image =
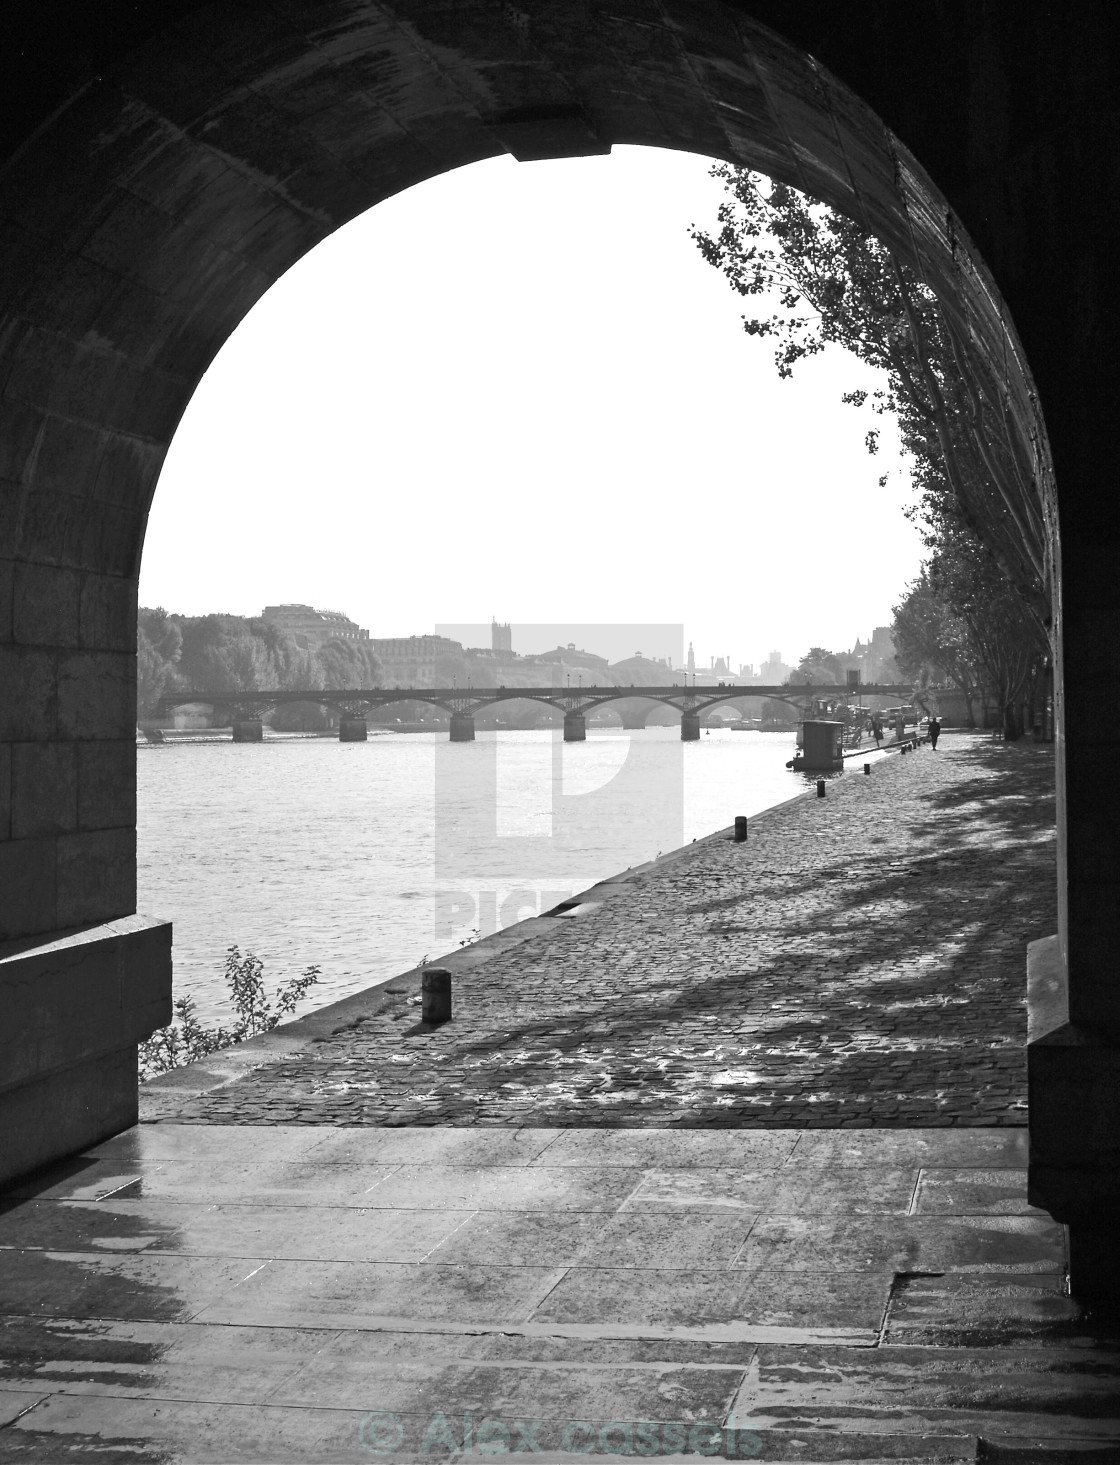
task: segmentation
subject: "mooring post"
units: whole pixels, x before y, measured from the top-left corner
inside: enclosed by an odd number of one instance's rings
[[[451,1020],[452,1012],[451,971],[445,968],[431,967],[422,970],[422,1021],[427,1024],[438,1025]]]
[[[747,838],[747,820],[746,816],[735,816],[734,823],[734,838],[735,842],[745,842]]]
[[[816,787],[817,797],[822,799],[826,797],[826,781],[822,778],[817,780]]]
[[[863,770],[864,774],[869,776],[871,772],[871,766],[868,762],[863,765]]]

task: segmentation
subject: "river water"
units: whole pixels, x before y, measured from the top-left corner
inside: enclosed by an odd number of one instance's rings
[[[675,727],[589,729],[586,743],[564,744],[558,729],[480,733],[475,743],[451,744],[444,734],[372,734],[367,743],[340,743],[333,738],[268,736],[262,745],[235,745],[225,736],[138,746],[139,910],[174,921],[175,992],[193,994],[204,1022],[227,1019],[223,970],[226,949],[233,944],[262,958],[269,988],[316,963],[323,976],[299,1010],[309,1011],[550,906],[600,880],[806,791],[807,779],[783,766],[794,752],[794,734],[713,730],[697,742],[683,744]]]

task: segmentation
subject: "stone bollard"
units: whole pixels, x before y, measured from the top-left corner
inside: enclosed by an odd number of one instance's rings
[[[871,772],[871,766],[868,762],[863,765],[863,770],[864,774],[869,776]]]
[[[735,842],[745,842],[747,838],[747,820],[746,816],[736,816],[734,822],[734,838]]]
[[[452,1011],[451,973],[448,969],[435,967],[422,969],[422,1021],[427,1024],[439,1025],[452,1019]]]
[[[822,778],[817,780],[816,786],[817,798],[826,798],[826,781]]]

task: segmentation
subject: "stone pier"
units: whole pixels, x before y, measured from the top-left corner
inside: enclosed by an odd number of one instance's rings
[[[681,740],[686,741],[694,741],[700,739],[700,724],[699,713],[693,712],[683,712],[681,719]]]
[[[578,711],[565,712],[563,737],[565,742],[576,742],[586,740],[586,730],[585,715]]]
[[[451,713],[450,724],[450,741],[455,742],[475,741],[475,720],[471,713]]]
[[[340,720],[339,731],[339,741],[344,742],[355,741],[359,742],[366,741],[368,737],[367,719],[362,715],[343,715]]]
[[[254,743],[263,741],[263,726],[260,717],[242,718],[234,720],[232,727],[232,739],[234,743]]]

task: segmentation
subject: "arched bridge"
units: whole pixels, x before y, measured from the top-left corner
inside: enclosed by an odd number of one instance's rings
[[[236,692],[184,691],[162,697],[157,708],[164,715],[178,706],[201,703],[231,712],[235,741],[255,741],[262,737],[260,715],[286,704],[314,702],[340,712],[340,738],[345,741],[366,739],[366,716],[370,710],[403,702],[425,702],[449,713],[451,741],[474,740],[476,714],[482,710],[512,700],[533,700],[563,712],[565,741],[585,740],[587,714],[611,702],[639,698],[671,706],[680,712],[682,740],[698,739],[701,715],[717,704],[754,696],[778,700],[808,711],[816,703],[850,702],[856,695],[882,696],[911,699],[910,685],[866,684],[855,686],[760,686],[725,683],[715,687],[648,687],[622,686],[451,688],[400,688]]]

